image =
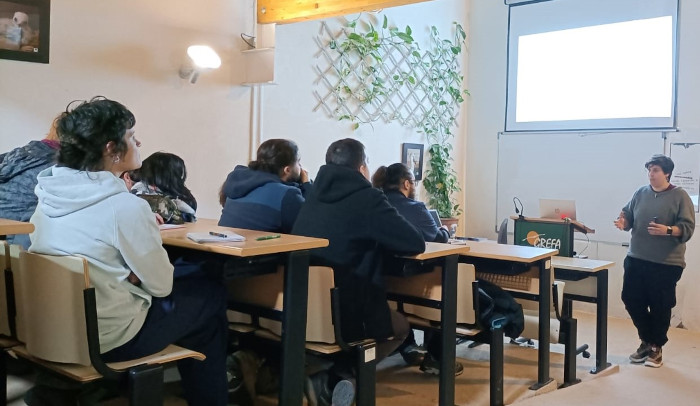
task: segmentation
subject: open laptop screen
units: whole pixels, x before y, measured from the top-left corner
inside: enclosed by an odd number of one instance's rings
[[[428,210],[431,215],[437,226],[437,227],[441,227],[442,225],[437,210],[433,209],[430,209]]]
[[[563,219],[568,218],[572,220],[576,220],[576,209],[574,200],[541,199],[539,200],[540,214],[540,218],[559,219]]]

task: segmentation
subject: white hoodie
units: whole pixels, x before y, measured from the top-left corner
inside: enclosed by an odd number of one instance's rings
[[[31,243],[29,251],[54,255],[78,255],[86,258],[89,262],[90,280],[96,291],[97,309],[101,351],[106,352],[124,344],[137,334],[144,322],[153,296],[162,297],[169,295],[172,288],[173,268],[163,247],[158,227],[147,202],[128,192],[123,181],[109,171],[89,172],[54,166],[39,173],[35,192],[38,198],[38,206],[30,221],[35,225],[35,231],[30,235]],[[140,288],[128,282],[127,277],[132,270],[141,281]]]

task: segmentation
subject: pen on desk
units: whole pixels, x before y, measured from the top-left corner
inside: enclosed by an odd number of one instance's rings
[[[282,236],[279,234],[276,234],[272,235],[263,236],[256,238],[256,241],[259,241],[273,239],[279,238]]]
[[[228,235],[221,233],[219,233],[211,231],[210,230],[209,235],[210,235],[223,238],[227,238],[228,236]]]

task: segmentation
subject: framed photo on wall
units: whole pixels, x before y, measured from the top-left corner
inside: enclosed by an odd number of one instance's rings
[[[5,59],[41,63],[49,63],[50,12],[50,0],[0,0],[0,59]]]
[[[424,145],[422,144],[402,143],[402,157],[401,162],[407,165],[414,175],[415,180],[422,180],[423,166]]]

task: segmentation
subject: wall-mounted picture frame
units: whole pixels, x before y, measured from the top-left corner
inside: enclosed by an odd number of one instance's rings
[[[50,14],[50,0],[0,0],[0,59],[4,59],[40,63],[49,63]]]
[[[402,143],[402,155],[401,162],[407,165],[414,175],[415,180],[422,180],[423,167],[424,149],[424,144]]]

